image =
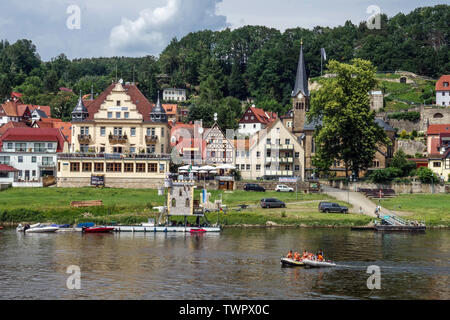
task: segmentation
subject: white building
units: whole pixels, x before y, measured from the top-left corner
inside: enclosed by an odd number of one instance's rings
[[[166,101],[177,101],[181,102],[182,101],[186,101],[186,91],[185,89],[171,88],[167,88],[163,90],[163,100]]]
[[[449,86],[450,80],[450,75],[444,75],[437,81],[436,86],[436,104],[439,106],[450,106],[450,84]]]
[[[9,166],[17,170],[14,178],[13,187],[43,187],[43,177],[48,176],[56,177],[57,153],[68,149],[68,144],[64,137],[59,129],[23,128],[10,128],[5,134],[0,137],[0,144],[1,148],[0,157],[0,164]]]
[[[239,122],[239,134],[247,136],[250,136],[256,133],[265,128],[270,124],[277,119],[277,114],[273,112],[265,111],[262,109],[257,108],[253,105],[247,109]]]
[[[277,179],[283,177],[297,177],[304,180],[304,150],[297,138],[283,123],[279,118],[266,128],[255,134],[247,140],[235,140],[235,149],[236,154],[235,159],[236,167],[241,173],[242,178],[246,180],[254,180],[262,178],[267,179]]]

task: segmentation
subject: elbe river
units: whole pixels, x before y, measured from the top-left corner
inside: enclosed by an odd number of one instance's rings
[[[351,231],[347,229],[296,229],[234,228],[225,230],[220,234],[193,235],[187,234],[83,234],[79,233],[29,234],[18,233],[13,229],[0,230],[0,299],[80,299],[197,300],[276,299],[289,300],[312,299],[450,299],[450,230],[429,230],[424,233],[378,233],[370,231]],[[336,262],[338,267],[326,269],[282,268],[279,259],[291,249],[301,252],[323,250],[326,258]],[[366,282],[371,275],[367,273],[368,266],[379,266],[381,274],[381,289],[369,290]],[[81,289],[68,289],[68,266],[79,266]]]

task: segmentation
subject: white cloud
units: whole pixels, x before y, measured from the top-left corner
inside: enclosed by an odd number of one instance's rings
[[[205,29],[218,30],[228,26],[225,16],[216,14],[217,5],[223,0],[167,0],[167,4],[163,7],[142,10],[135,21],[123,18],[120,25],[116,26],[111,30],[109,42],[110,46],[118,52],[143,55],[144,54],[159,54],[170,41],[174,37],[180,38],[184,36],[188,33]]]

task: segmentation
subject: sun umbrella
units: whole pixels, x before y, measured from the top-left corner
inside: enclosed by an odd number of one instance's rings
[[[224,164],[222,165],[217,167],[217,169],[225,170],[229,170],[236,169],[236,167],[232,165],[228,164]]]
[[[205,166],[201,167],[201,170],[209,171],[214,170],[216,170],[216,168],[211,166]]]
[[[202,170],[197,173],[205,174],[209,172],[205,170],[204,170]]]

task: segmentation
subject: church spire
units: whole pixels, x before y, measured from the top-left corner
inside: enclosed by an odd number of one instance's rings
[[[76,106],[72,112],[72,122],[77,122],[84,121],[89,115],[88,110],[84,104],[82,98],[82,93],[80,89],[80,93],[79,100]]]
[[[308,84],[308,79],[307,77],[305,63],[303,51],[303,40],[302,38],[301,43],[300,52],[296,76],[296,78],[295,85],[292,94],[293,97],[297,96],[300,92],[305,96],[309,97],[310,95]]]

